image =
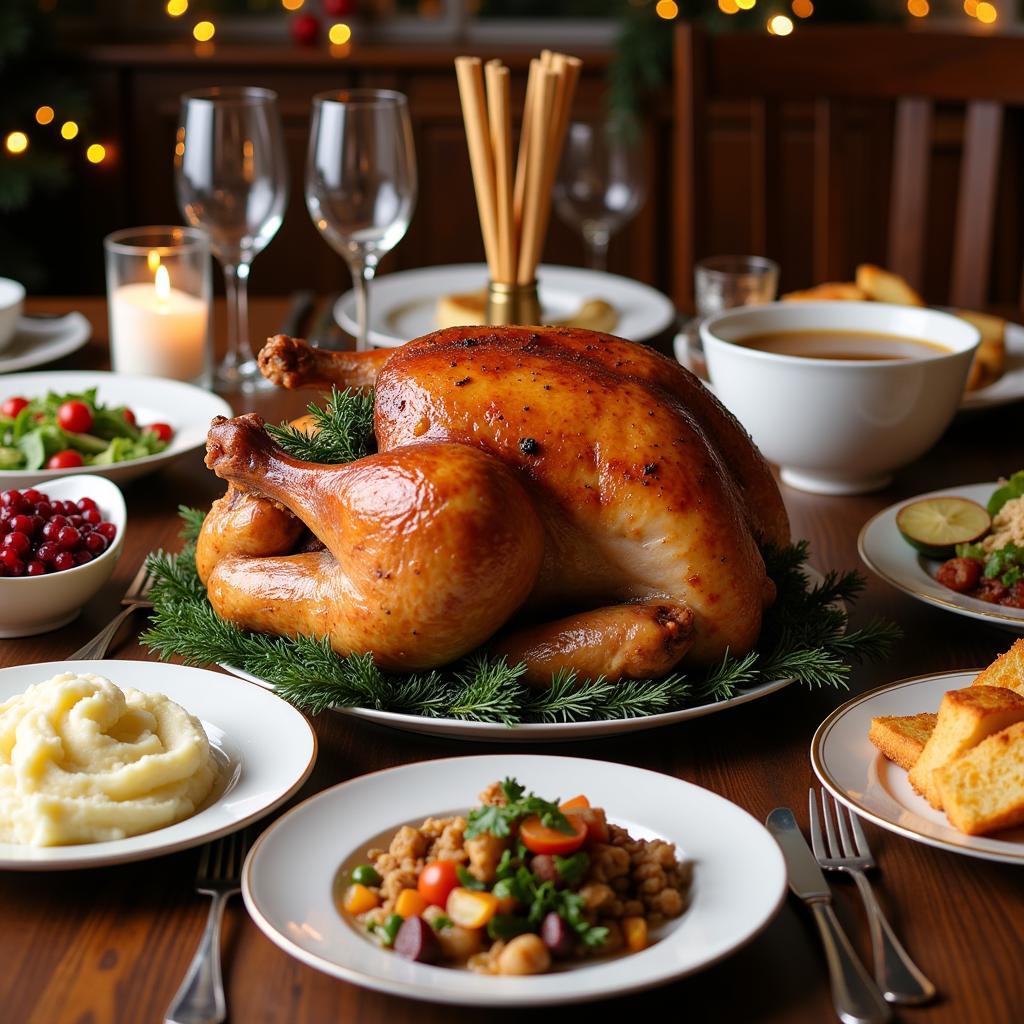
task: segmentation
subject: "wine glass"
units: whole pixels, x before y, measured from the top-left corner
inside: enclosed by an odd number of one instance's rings
[[[248,390],[270,384],[262,378],[250,344],[247,302],[247,284],[252,260],[272,240],[282,222],[287,200],[287,166],[276,94],[263,88],[212,88],[183,94],[175,153],[176,192],[180,209],[190,224],[202,228],[209,236],[211,249],[224,269],[228,315],[228,352],[215,371],[215,387],[225,391]]]
[[[353,89],[315,95],[306,173],[306,204],[315,225],[334,250],[346,260],[352,275],[356,294],[358,327],[357,350],[368,349],[369,286],[380,260],[404,237],[417,200],[417,178],[415,154],[406,96],[393,90]]]
[[[642,203],[645,191],[639,153],[627,125],[620,120],[594,123],[572,122],[568,128],[554,194],[556,210],[562,219],[582,233],[587,255],[587,267],[602,271],[607,269],[607,251],[611,235],[634,216]]]

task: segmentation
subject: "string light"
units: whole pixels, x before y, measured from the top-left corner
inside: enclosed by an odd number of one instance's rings
[[[742,10],[752,10],[756,3],[756,0],[736,0],[737,7]]]
[[[814,6],[811,0],[793,0],[791,7],[792,11],[797,17],[804,18],[809,18],[814,12]]]
[[[281,4],[284,9],[288,11],[299,11],[304,5],[305,0],[281,0]]]
[[[978,0],[964,0],[963,5],[964,12],[970,17],[976,17],[978,4]]]
[[[43,125],[49,125],[54,119],[55,113],[52,107],[44,105],[38,108],[35,113],[35,119],[38,124]]]
[[[89,146],[86,151],[86,157],[89,162],[95,164],[100,164],[105,160],[107,153],[106,149],[102,144],[94,143]]]
[[[919,18],[924,18],[930,13],[930,6],[927,0],[908,0],[907,5],[908,12],[913,16]]]
[[[655,8],[655,12],[660,19],[667,20],[671,20],[677,17],[679,12],[678,4],[673,0],[658,0]]]
[[[179,17],[187,12],[189,4],[187,0],[167,0],[166,9],[167,14],[172,17]]]
[[[721,11],[728,15],[733,15],[740,11],[736,0],[718,0],[718,6]]]
[[[794,26],[792,21],[788,16],[781,15],[776,15],[769,19],[767,26],[769,33],[778,36],[785,36],[792,33]]]
[[[985,24],[992,24],[997,20],[998,12],[993,4],[982,0],[982,2],[978,2],[976,6],[976,19]]]
[[[14,155],[19,155],[23,153],[27,150],[29,143],[27,135],[23,132],[19,131],[12,131],[6,136],[4,144],[7,151]]]
[[[329,28],[328,37],[331,44],[338,46],[342,46],[350,41],[352,34],[350,26],[344,23],[336,23]]]
[[[60,131],[61,136],[66,140],[72,140],[79,134],[79,127],[75,121],[67,121],[62,124]]]
[[[205,20],[197,23],[193,29],[193,36],[199,43],[207,42],[213,39],[216,31],[215,25],[209,21]]]

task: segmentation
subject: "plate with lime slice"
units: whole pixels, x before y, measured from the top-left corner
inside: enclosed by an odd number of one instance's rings
[[[1005,480],[957,487],[923,494],[886,508],[866,523],[858,539],[858,551],[865,565],[896,588],[925,603],[1018,632],[1024,632],[1024,472]]]

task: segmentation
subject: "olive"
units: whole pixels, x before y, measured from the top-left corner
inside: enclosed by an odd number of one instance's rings
[[[362,864],[354,868],[351,873],[351,878],[353,882],[368,886],[379,886],[382,880],[378,872],[370,864]]]
[[[549,881],[557,882],[559,878],[555,860],[553,856],[546,854],[537,854],[532,859],[530,863],[530,869],[535,876],[543,882]]]
[[[402,957],[412,961],[424,963],[437,963],[441,958],[441,945],[431,926],[420,917],[411,917],[404,920],[396,935],[393,948]]]
[[[540,931],[540,936],[550,951],[553,957],[558,958],[568,957],[572,953],[574,946],[574,941],[570,930],[563,919],[556,912],[552,911],[544,917]]]

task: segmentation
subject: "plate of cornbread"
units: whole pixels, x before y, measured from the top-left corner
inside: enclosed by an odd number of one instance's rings
[[[856,697],[833,712],[816,731],[811,748],[812,767],[825,787],[853,811],[883,828],[928,845],[992,861],[1024,864],[1024,642],[1022,638],[988,667],[979,671],[958,671],[906,679]]]

